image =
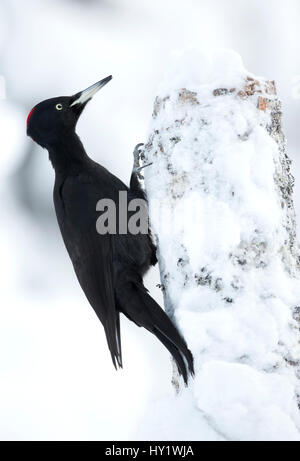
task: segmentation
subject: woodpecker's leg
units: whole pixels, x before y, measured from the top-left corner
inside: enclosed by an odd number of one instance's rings
[[[134,150],[133,155],[134,159],[132,172],[130,182],[130,188],[133,193],[139,198],[141,198],[145,199],[145,194],[141,184],[141,181],[144,179],[142,174],[141,173],[140,161],[142,157],[144,149],[141,147],[145,145],[142,143],[138,143],[140,144],[137,144]]]
[[[133,165],[133,169],[132,171],[136,173],[142,180],[142,176],[139,172],[141,167],[140,163],[143,156],[144,150],[143,146],[145,145],[142,143],[138,143],[140,144],[137,144],[133,152],[133,156],[134,160]]]
[[[144,150],[143,148],[144,144],[140,142],[135,148],[133,153],[134,161],[133,168],[131,176],[130,185],[130,190],[135,197],[143,200],[147,203],[147,198],[144,190],[142,184],[143,177],[140,171],[144,168],[151,165],[152,163],[145,165],[141,167],[140,164],[140,160],[144,160]],[[156,248],[153,242],[150,228],[148,229],[149,239],[149,245],[152,250],[152,254],[150,264],[154,266],[157,262],[156,253]]]

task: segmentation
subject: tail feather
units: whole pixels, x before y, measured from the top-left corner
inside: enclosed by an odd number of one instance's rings
[[[154,328],[153,332],[154,334],[168,350],[172,356],[176,363],[178,370],[179,374],[183,377],[184,382],[187,386],[188,380],[188,374],[186,364],[180,352],[167,337],[164,336],[160,331],[155,328]]]
[[[153,308],[155,315],[154,325],[155,329],[154,334],[158,337],[156,333],[157,329],[160,333],[160,336],[163,336],[175,349],[181,356],[184,360],[184,365],[192,376],[194,375],[194,361],[193,356],[190,350],[189,350],[185,341],[174,324],[164,311],[157,305],[159,312],[157,309]],[[170,350],[165,343],[163,344]],[[173,356],[175,355],[170,351]],[[148,297],[153,301],[152,298]],[[175,356],[174,358],[177,362]]]
[[[188,369],[189,373],[194,377],[194,361],[193,356],[191,352],[188,348],[186,343],[184,339],[172,321],[162,308],[154,301],[148,293],[144,286],[143,287],[149,309],[155,330],[153,333],[158,337],[156,333],[157,329],[160,333],[160,341],[163,342],[161,338],[162,337],[166,338],[165,342],[169,342],[173,346],[173,350],[178,351],[184,361],[184,367]],[[170,347],[163,343],[174,357],[174,354],[170,351]],[[174,358],[177,364],[177,361],[175,357]]]
[[[167,349],[173,357],[177,365],[179,373],[183,378],[186,385],[188,382],[188,375],[194,375],[194,365],[193,356],[184,339],[179,332],[177,328],[165,312],[151,297],[144,286],[140,283],[128,284],[126,290],[126,297],[124,291],[124,286],[118,301],[122,311],[130,320],[134,321],[137,325],[145,328],[156,336]]]
[[[185,341],[178,331],[175,326],[166,314],[162,310],[166,317],[163,323],[161,322],[155,326],[153,332],[157,337],[165,346],[169,351],[173,357],[177,365],[179,372],[183,377],[186,385],[188,374],[194,377],[194,361],[193,356],[190,350],[189,350]],[[168,319],[166,322],[166,318]]]

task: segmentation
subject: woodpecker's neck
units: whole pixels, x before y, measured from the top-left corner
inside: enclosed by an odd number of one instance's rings
[[[51,143],[51,145],[48,149],[49,154],[49,158],[54,168],[57,173],[67,173],[75,169],[80,169],[87,162],[89,158],[85,151],[84,147],[80,139],[76,133],[71,133],[71,134]]]

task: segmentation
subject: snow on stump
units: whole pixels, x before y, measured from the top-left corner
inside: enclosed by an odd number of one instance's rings
[[[154,439],[243,440],[300,440],[299,395],[299,327],[300,307],[299,251],[296,239],[296,224],[292,197],[293,183],[281,121],[281,104],[276,94],[275,83],[254,76],[245,70],[240,56],[225,50],[208,54],[192,51],[186,52],[177,58],[161,86],[155,102],[150,135],[145,151],[145,163],[154,162],[145,171],[145,185],[149,203],[151,225],[156,240],[166,311],[175,319],[195,357],[196,376],[188,389],[182,389],[178,396],[169,396],[155,404],[148,417],[150,429],[144,435]]]

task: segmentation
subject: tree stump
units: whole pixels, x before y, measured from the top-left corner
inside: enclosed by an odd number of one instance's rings
[[[206,438],[205,424],[216,439],[241,440],[300,439],[300,424],[297,400],[299,393],[299,319],[300,315],[299,248],[296,239],[296,223],[292,195],[294,182],[282,127],[281,103],[277,96],[274,82],[255,77],[244,69],[241,59],[235,53],[224,51],[206,55],[193,51],[180,56],[163,84],[155,101],[149,138],[145,148],[145,163],[154,163],[145,170],[145,186],[149,202],[150,222],[156,242],[166,311],[178,324],[195,356],[196,377],[187,390],[182,390],[177,398],[169,398],[170,413],[177,410],[178,422],[182,416],[182,398],[190,401],[195,434],[199,433],[199,440]],[[168,428],[159,425],[162,438],[170,436],[170,420]],[[177,437],[186,437],[184,429]]]

